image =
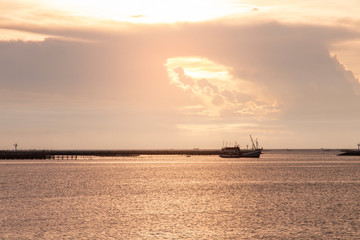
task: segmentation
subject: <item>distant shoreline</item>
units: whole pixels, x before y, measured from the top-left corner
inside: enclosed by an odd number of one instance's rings
[[[0,150],[0,159],[50,159],[69,158],[73,159],[82,156],[107,157],[124,157],[129,156],[152,155],[218,155],[221,153],[221,149],[201,149],[196,148],[192,149],[134,149],[112,150],[35,150]],[[301,151],[313,151],[336,152],[351,152],[356,150],[350,149],[346,150],[336,149],[326,149],[322,148],[318,149],[293,149],[287,148],[285,149],[264,149],[263,152],[280,151],[284,152]]]

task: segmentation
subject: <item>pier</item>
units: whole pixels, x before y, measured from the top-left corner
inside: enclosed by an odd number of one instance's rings
[[[151,155],[214,155],[219,155],[222,151],[219,149],[175,149],[153,150],[144,150],[136,149],[134,150],[0,150],[0,159],[53,159],[57,158],[66,159],[76,159],[80,156],[109,157],[124,157],[128,156]]]

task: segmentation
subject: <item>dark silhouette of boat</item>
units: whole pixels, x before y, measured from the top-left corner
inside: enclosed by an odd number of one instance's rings
[[[252,143],[252,149],[245,149],[247,150],[240,149],[239,145],[235,144],[235,146],[231,147],[223,147],[219,156],[223,158],[259,158],[262,152],[263,148],[259,148],[257,139],[255,144],[251,136],[250,134],[250,136]]]
[[[262,148],[260,149],[245,150],[241,150],[239,146],[235,146],[233,147],[226,147],[222,148],[221,152],[220,157],[225,158],[259,158],[262,152]]]

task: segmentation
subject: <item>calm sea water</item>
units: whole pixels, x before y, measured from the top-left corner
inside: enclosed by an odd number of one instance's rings
[[[314,151],[267,151],[258,159],[222,159],[215,156],[143,156],[134,158],[59,160],[0,161],[0,239],[360,239],[360,157],[337,157],[336,152]]]

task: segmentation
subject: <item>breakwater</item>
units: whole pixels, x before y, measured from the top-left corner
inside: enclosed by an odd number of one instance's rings
[[[0,150],[0,159],[53,159],[56,157],[76,158],[79,156],[88,156],[107,157],[128,156],[151,155],[215,155],[219,155],[221,151],[220,149],[175,149],[153,150],[148,150],[135,149],[131,150]]]
[[[338,156],[360,156],[360,150],[341,150],[342,153],[338,154]]]

